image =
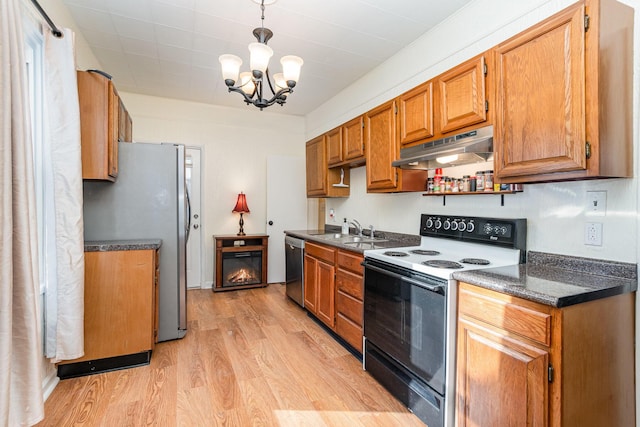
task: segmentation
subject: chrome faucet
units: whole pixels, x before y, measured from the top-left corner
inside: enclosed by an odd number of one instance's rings
[[[362,228],[361,224],[356,220],[354,219],[350,222],[351,226],[352,224],[356,230],[356,234],[361,237],[362,237]]]

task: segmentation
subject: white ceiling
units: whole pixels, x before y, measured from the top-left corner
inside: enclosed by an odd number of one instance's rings
[[[124,91],[243,108],[256,108],[244,105],[241,95],[228,92],[221,75],[218,56],[224,53],[236,54],[244,60],[241,70],[248,71],[248,43],[255,41],[252,30],[260,25],[260,5],[250,0],[63,0],[70,10],[79,28],[106,72],[112,75],[118,89]],[[472,0],[279,0],[273,5],[265,6],[265,26],[275,33],[269,44],[275,52],[271,62],[272,73],[280,71],[279,58],[288,54],[298,55],[304,59],[300,81],[284,106],[272,106],[271,111],[304,116]]]

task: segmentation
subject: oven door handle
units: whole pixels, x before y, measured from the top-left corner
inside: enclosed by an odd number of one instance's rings
[[[365,268],[399,279],[402,281],[421,287],[438,294],[444,295],[444,287],[439,285],[433,286],[405,276],[368,264],[365,264]]]

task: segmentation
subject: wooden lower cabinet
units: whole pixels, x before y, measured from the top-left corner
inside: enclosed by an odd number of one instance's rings
[[[634,426],[634,293],[620,295],[562,308],[554,308],[460,282],[458,300],[456,391],[456,426],[465,426],[601,426],[605,425]]]
[[[363,268],[361,264],[364,257],[360,254],[306,241],[305,246],[304,269],[304,307],[356,350],[362,353],[363,319]]]
[[[355,349],[362,353],[363,321],[363,307],[364,285],[363,280],[364,268],[361,264],[363,260],[363,255],[345,251],[339,249],[337,259],[336,286],[336,333],[340,336]]]
[[[304,290],[304,301],[306,309],[328,326],[333,329],[335,325],[335,261],[336,249],[326,246],[307,242],[305,245],[304,268],[305,289]]]
[[[157,339],[158,318],[157,307],[158,290],[157,267],[158,254],[154,248],[143,250],[126,250],[85,252],[84,331],[85,354],[82,358],[66,361],[62,364],[102,359],[139,353],[153,350]]]

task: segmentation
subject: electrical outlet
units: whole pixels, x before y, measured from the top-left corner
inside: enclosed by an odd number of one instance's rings
[[[606,191],[587,191],[587,202],[586,211],[587,215],[598,216],[604,216],[606,213]]]
[[[602,246],[602,233],[603,227],[602,223],[590,222],[585,224],[585,231],[584,244],[594,246]]]

